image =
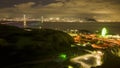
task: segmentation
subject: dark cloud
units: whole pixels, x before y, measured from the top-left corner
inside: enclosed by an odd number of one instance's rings
[[[119,8],[120,4],[119,5],[120,1],[120,0],[2,0],[4,1],[0,1],[1,5],[0,3],[0,16],[12,16],[12,14],[14,14],[13,16],[22,14],[28,14],[34,17],[35,16],[42,16],[40,15],[49,16],[74,16],[91,17],[95,17],[97,19],[105,19],[118,20],[120,18],[119,15],[120,17],[119,11],[120,13],[120,6]]]
[[[45,5],[55,2],[64,2],[62,3],[72,1],[78,1],[76,0],[0,0],[0,8],[9,7],[13,7],[14,4],[17,4],[29,2],[36,2],[36,4],[42,3],[40,4]],[[119,4],[120,2],[120,0],[78,0],[80,1],[84,1],[89,3],[90,2],[94,2],[99,3],[108,2],[112,4]]]
[[[30,2],[36,2],[36,4],[42,3],[40,4],[45,5],[50,3],[55,2],[56,2],[56,0],[0,0],[0,8],[11,7],[15,6],[14,5],[14,4],[18,4]]]

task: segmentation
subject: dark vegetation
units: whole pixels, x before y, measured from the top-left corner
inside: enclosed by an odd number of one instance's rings
[[[24,63],[32,62],[33,61],[37,61],[33,63],[35,63],[39,61],[42,62],[53,60],[51,59],[54,58],[54,56],[60,54],[58,53],[66,52],[69,48],[70,50],[70,46],[73,42],[73,41],[72,37],[71,37],[67,34],[61,31],[54,30],[48,29],[23,29],[11,26],[4,25],[0,25],[0,55],[1,53],[0,60],[1,64],[0,65],[2,67],[14,67],[14,65],[18,65]],[[47,61],[46,57],[47,58],[50,57]],[[27,31],[27,30],[31,30],[32,31]]]
[[[69,58],[73,57],[73,55],[82,55],[88,53],[84,50],[86,49],[93,51],[91,50],[98,50],[91,47],[75,47],[71,48],[71,44],[73,44],[73,38],[66,33],[65,33],[61,31],[54,30],[48,29],[23,29],[12,26],[4,25],[0,25],[0,68],[67,68],[67,65],[71,65],[75,67],[75,68],[79,68],[79,65],[71,62],[70,63]],[[117,48],[113,49],[109,48],[111,49],[101,50],[105,53],[104,58],[104,64],[101,66],[95,68],[119,68],[120,66],[120,58],[116,55],[112,54],[111,50],[112,51],[117,52],[115,49],[119,49]],[[59,55],[62,54],[66,54],[67,56],[67,58],[65,59],[60,58]]]

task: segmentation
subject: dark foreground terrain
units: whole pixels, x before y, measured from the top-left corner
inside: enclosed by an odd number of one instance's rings
[[[78,68],[81,66],[75,63],[70,62],[70,58],[74,56],[72,55],[81,55],[89,53],[84,50],[87,50],[93,51],[95,50],[99,50],[91,47],[71,47],[71,44],[74,44],[73,38],[66,33],[65,33],[61,31],[54,30],[48,29],[22,29],[17,27],[5,25],[0,25],[0,68],[68,68],[68,65],[70,65],[74,67],[74,68]],[[103,65],[95,68],[120,68],[120,58],[117,54],[118,51],[119,53],[119,48],[117,47],[113,47],[115,48],[110,48],[102,50],[100,51],[104,52],[103,61]]]

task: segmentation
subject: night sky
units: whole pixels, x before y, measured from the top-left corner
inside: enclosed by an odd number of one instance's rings
[[[32,17],[46,16],[49,17],[49,16],[52,17],[56,16],[61,17],[67,16],[70,17],[74,16],[75,17],[89,17],[94,18],[98,20],[116,20],[116,21],[120,19],[120,0],[0,0],[0,17],[18,17],[24,15],[22,14],[27,14]]]

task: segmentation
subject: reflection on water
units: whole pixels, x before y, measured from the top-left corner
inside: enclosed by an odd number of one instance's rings
[[[71,62],[78,63],[80,64],[82,68],[89,68],[98,66],[102,65],[103,61],[102,63],[102,59],[104,54],[100,51],[92,51],[90,52],[89,50],[90,54],[88,54],[80,56],[75,57],[71,59]]]
[[[57,29],[61,30],[72,29],[81,29],[79,30],[84,29],[91,31],[95,31],[100,29],[104,27],[105,27],[109,28],[109,32],[110,31],[115,34],[120,34],[119,30],[120,24],[120,23],[113,23],[109,22],[111,23],[105,22],[107,23],[103,22],[105,23],[97,23],[99,22],[95,23],[86,23],[72,22],[46,22],[42,23],[38,21],[28,21],[26,25],[28,26],[26,27],[33,28],[37,28],[41,27],[44,28]],[[19,27],[23,27],[23,22],[6,22],[6,24],[11,25],[13,25]]]

